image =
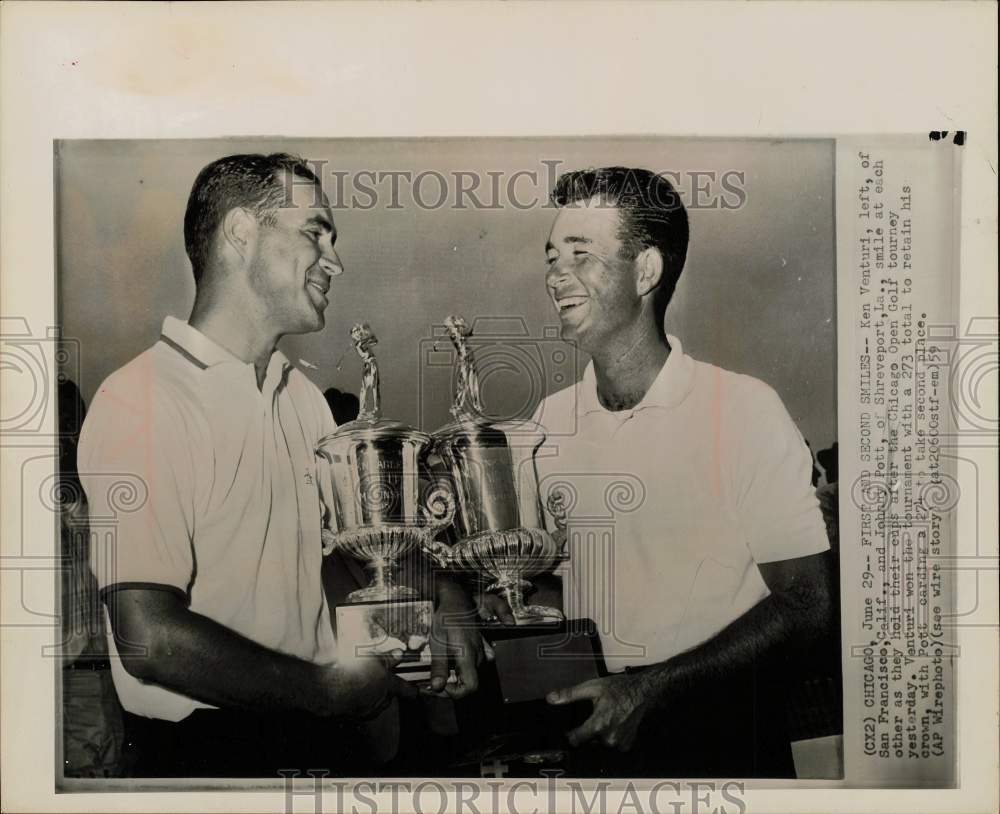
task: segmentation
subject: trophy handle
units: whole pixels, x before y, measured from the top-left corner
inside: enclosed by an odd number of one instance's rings
[[[556,544],[558,553],[564,553],[567,540],[567,512],[564,493],[554,488],[549,494],[546,503],[546,508],[553,518],[556,527],[552,534],[553,539]]]
[[[423,553],[430,558],[442,569],[448,568],[451,564],[452,560],[452,554],[451,549],[446,543],[428,538],[425,538],[420,544],[420,548]]]
[[[321,528],[322,552],[323,556],[329,555],[336,548],[337,542],[336,536],[334,532],[325,526]]]
[[[451,564],[452,558],[451,548],[445,543],[434,539],[437,533],[450,525],[453,521],[456,510],[456,506],[454,497],[449,490],[443,487],[438,487],[428,494],[425,503],[420,509],[424,524],[425,535],[420,545],[421,550],[441,567],[446,568]]]

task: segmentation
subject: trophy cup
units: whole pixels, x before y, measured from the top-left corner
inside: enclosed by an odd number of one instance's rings
[[[434,452],[441,460],[454,490],[453,531],[458,540],[449,550],[452,565],[488,576],[492,581],[486,589],[503,593],[519,626],[564,620],[560,609],[537,604],[525,604],[524,593],[532,588],[528,578],[547,571],[555,562],[563,544],[546,529],[539,493],[534,455],[546,438],[542,428],[532,422],[492,422],[483,414],[477,369],[469,343],[471,329],[460,316],[448,316],[444,324],[457,354],[455,395],[451,409],[452,421],[433,434]],[[559,530],[563,529],[565,516],[559,496],[553,495],[547,503]]]
[[[404,424],[381,416],[379,371],[373,348],[377,341],[367,324],[356,324],[351,331],[352,343],[363,364],[359,417],[321,440],[316,450],[319,488],[324,508],[322,536],[325,550],[339,549],[362,561],[372,573],[371,584],[347,595],[348,603],[336,607],[338,641],[353,647],[354,655],[401,651],[404,658],[399,670],[403,677],[416,680],[429,675],[429,642],[432,607],[431,600],[420,600],[416,589],[394,582],[393,567],[400,558],[417,548],[441,555],[432,542],[435,534],[451,522],[453,500],[439,487],[420,494],[420,462],[430,447],[430,436]]]
[[[451,422],[433,434],[433,451],[450,483],[453,517],[449,558],[452,566],[471,571],[506,599],[516,624],[486,623],[479,628],[495,654],[491,665],[481,669],[479,693],[455,706],[456,722],[461,738],[472,747],[468,756],[500,747],[518,753],[561,746],[564,732],[581,723],[587,712],[579,705],[552,707],[545,702],[546,693],[606,675],[598,632],[591,619],[565,619],[561,609],[538,603],[525,603],[525,594],[532,589],[529,579],[549,570],[558,561],[566,539],[567,509],[562,491],[553,491],[544,502],[540,493],[535,457],[546,436],[542,427],[532,421],[492,421],[484,415],[476,366],[469,340],[473,332],[462,318],[449,315],[444,326],[456,352],[455,389]],[[554,533],[546,530],[546,510],[553,518]]]

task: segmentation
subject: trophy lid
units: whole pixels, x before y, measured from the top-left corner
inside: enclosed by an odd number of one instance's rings
[[[511,438],[519,437],[530,441],[533,446],[544,442],[545,433],[541,426],[530,420],[510,420],[494,421],[484,414],[477,368],[468,340],[473,333],[465,319],[457,315],[449,315],[445,320],[444,325],[456,351],[456,382],[453,403],[450,409],[453,420],[434,432],[433,437],[437,444],[450,444],[466,440],[473,441],[478,446],[512,447]]]
[[[402,422],[384,418],[373,421],[358,419],[340,426],[333,432],[321,439],[318,445],[322,447],[331,444],[338,444],[346,441],[369,440],[388,438],[406,438],[428,444],[431,439],[430,435]]]
[[[522,446],[538,446],[546,439],[546,433],[542,426],[530,419],[493,421],[483,415],[476,419],[465,418],[452,421],[435,431],[431,437],[436,443],[445,445],[468,440],[478,446],[497,446],[501,447]],[[522,439],[522,444],[516,444],[516,439]]]
[[[363,369],[358,418],[337,428],[334,432],[320,440],[319,447],[341,446],[353,442],[390,438],[412,440],[424,445],[430,442],[430,436],[402,422],[383,417],[381,411],[379,369],[372,348],[378,341],[367,323],[357,323],[352,328],[350,334],[355,349],[362,361]]]

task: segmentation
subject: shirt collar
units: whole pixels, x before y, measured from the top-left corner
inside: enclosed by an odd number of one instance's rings
[[[666,338],[671,350],[667,359],[654,381],[641,401],[630,412],[634,412],[651,407],[671,408],[680,404],[692,390],[694,375],[694,360],[684,354],[680,340],[674,336],[667,334]],[[592,359],[588,364],[583,376],[577,387],[578,414],[602,413],[617,414],[607,410],[601,405],[597,392],[596,375]]]
[[[198,367],[205,369],[224,364],[233,364],[253,370],[253,365],[242,361],[189,324],[169,315],[164,321],[160,337]],[[292,365],[280,350],[275,349],[269,361],[265,381],[271,380],[277,373],[279,382]]]

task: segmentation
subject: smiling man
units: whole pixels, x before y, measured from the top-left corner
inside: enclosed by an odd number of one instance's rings
[[[78,466],[95,525],[114,517],[114,535],[93,546],[92,564],[113,630],[112,672],[117,692],[126,711],[136,776],[275,776],[279,768],[326,767],[343,774],[364,770],[357,738],[350,722],[377,714],[395,696],[413,692],[381,662],[338,660],[321,578],[322,547],[314,452],[318,440],[336,428],[321,392],[275,347],[283,336],[322,329],[332,280],[343,272],[332,213],[316,176],[302,160],[286,154],[229,156],[204,167],[193,185],[184,219],[185,242],[196,282],[196,299],[188,323],[167,317],[158,342],[112,375],[100,386],[82,432]],[[135,486],[135,501],[123,507],[112,482],[125,480]]]
[[[559,314],[562,335],[592,357],[581,381],[545,399],[534,418],[549,429],[548,454],[538,456],[541,481],[568,483],[576,497],[569,517],[607,517],[614,481],[631,482],[637,501],[616,513],[613,534],[570,536],[571,569],[564,585],[566,610],[598,620],[611,675],[551,693],[550,704],[592,703],[592,715],[569,735],[583,773],[632,776],[794,776],[772,661],[786,641],[815,634],[829,624],[830,601],[822,554],[828,547],[823,521],[810,479],[811,457],[775,391],[762,382],[691,359],[664,326],[664,315],[685,262],[689,232],[686,212],[670,182],[645,170],[614,167],[562,175],[551,197],[559,208],[546,248],[546,290]]]

